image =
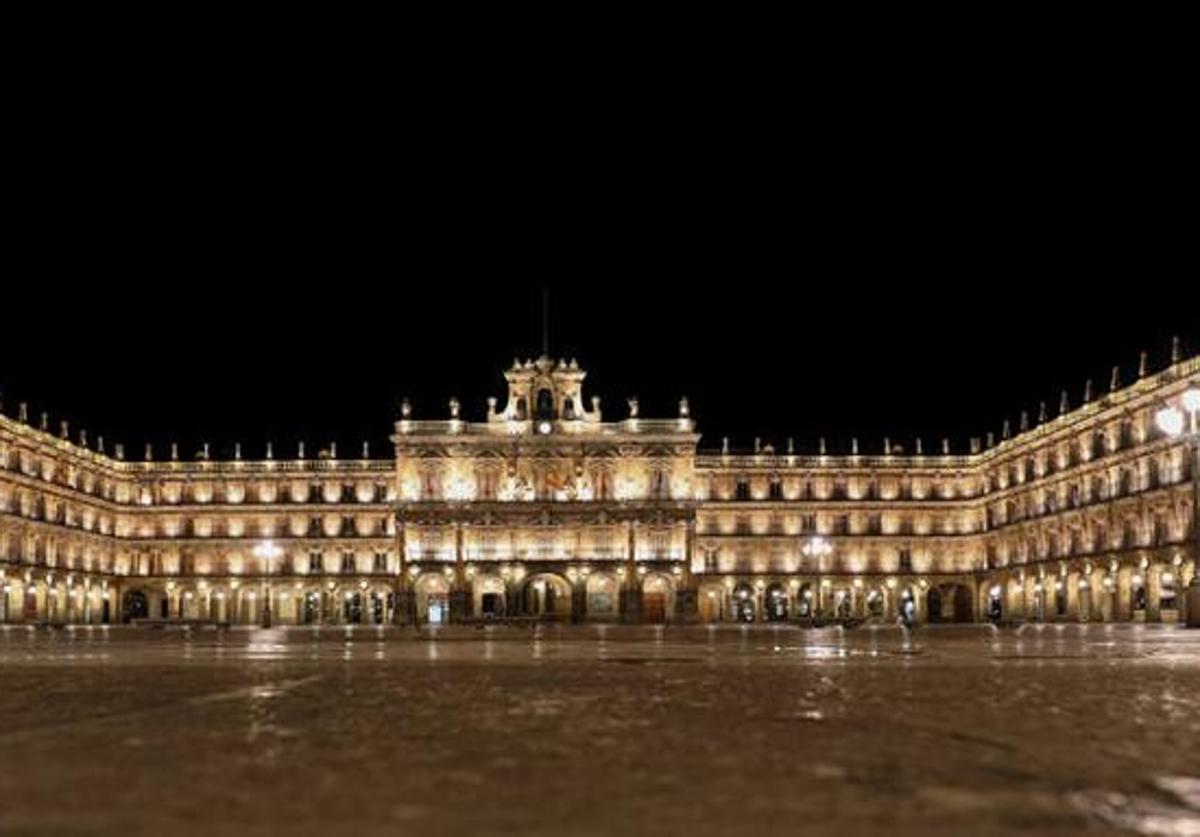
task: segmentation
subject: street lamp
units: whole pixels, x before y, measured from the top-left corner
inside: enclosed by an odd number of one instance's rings
[[[1159,410],[1156,416],[1156,424],[1168,437],[1182,437],[1187,440],[1192,458],[1191,466],[1193,495],[1192,502],[1192,521],[1191,525],[1193,545],[1192,553],[1193,567],[1191,582],[1186,593],[1187,601],[1187,627],[1200,628],[1200,429],[1197,424],[1200,411],[1200,388],[1191,387],[1182,394],[1179,406],[1168,405]]]
[[[278,557],[282,554],[282,549],[273,542],[268,540],[259,543],[253,550],[253,554],[263,561],[264,569],[262,583],[263,605],[261,624],[262,628],[271,628],[272,622],[268,578],[270,571],[270,563],[271,559]]]

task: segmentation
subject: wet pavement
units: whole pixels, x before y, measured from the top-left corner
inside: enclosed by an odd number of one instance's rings
[[[1200,835],[1200,632],[1156,626],[1063,625],[999,630],[983,626],[857,629],[616,627],[445,629],[434,635],[396,628],[232,630],[0,627],[0,834],[644,834],[1103,834]]]

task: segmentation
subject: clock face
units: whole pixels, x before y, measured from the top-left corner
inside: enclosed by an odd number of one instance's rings
[[[543,435],[547,435],[551,432],[552,426],[549,421],[541,421],[538,426],[538,432]]]

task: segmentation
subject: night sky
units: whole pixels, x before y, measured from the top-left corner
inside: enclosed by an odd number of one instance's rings
[[[348,105],[317,127],[289,100],[266,107],[159,103],[149,116],[134,99],[96,103],[83,88],[68,105],[85,137],[31,121],[10,183],[9,266],[0,316],[0,387],[9,416],[20,400],[72,423],[140,455],[143,441],[179,440],[186,457],[205,439],[221,457],[239,440],[251,457],[273,438],[277,456],[293,455],[297,438],[355,453],[365,437],[380,457],[402,396],[411,397],[417,416],[444,417],[453,394],[471,418],[482,418],[487,395],[503,396],[502,368],[539,350],[541,285],[552,286],[551,354],[579,358],[610,419],[625,417],[625,396],[638,394],[644,416],[675,416],[677,396],[687,394],[708,448],[728,434],[737,447],[794,436],[802,452],[826,435],[835,450],[857,434],[865,453],[880,449],[885,434],[903,445],[951,436],[955,450],[1046,399],[1054,413],[1062,387],[1077,405],[1088,377],[1104,392],[1113,363],[1132,381],[1141,348],[1161,368],[1173,333],[1199,351],[1193,214],[1176,208],[1195,176],[1184,108],[1168,107],[1170,90],[1096,85],[1068,97],[955,99],[953,109],[935,94],[900,101],[881,88],[870,102],[822,101],[783,114],[751,99],[709,101],[702,113],[681,99],[671,107],[564,107],[551,129],[516,109],[434,120],[406,132]]]

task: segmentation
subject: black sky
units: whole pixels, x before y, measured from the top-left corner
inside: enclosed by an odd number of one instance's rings
[[[1142,348],[1161,366],[1174,333],[1200,351],[1196,298],[1194,136],[1179,94],[1155,65],[1139,71],[1067,68],[1051,76],[960,72],[931,76],[901,67],[828,85],[694,85],[679,77],[670,89],[621,83],[621,96],[594,78],[568,98],[481,81],[457,87],[458,96],[280,87],[239,92],[237,82],[190,77],[171,90],[106,87],[85,77],[21,104],[8,193],[9,268],[0,304],[0,388],[8,415],[20,399],[140,453],[142,441],[179,439],[186,454],[206,439],[224,456],[239,439],[254,456],[267,438],[289,454],[298,438],[355,451],[364,437],[382,455],[400,396],[410,396],[418,415],[441,417],[452,394],[479,418],[487,395],[503,395],[502,367],[539,349],[540,286],[552,286],[552,353],[578,357],[610,416],[624,416],[624,397],[639,394],[645,414],[674,415],[677,396],[688,394],[706,446],[794,436],[802,450],[859,436],[866,451],[892,439],[952,437],[956,448],[1044,399],[1054,407],[1064,386],[1077,404],[1088,376],[1104,391],[1113,363],[1131,380]]]

